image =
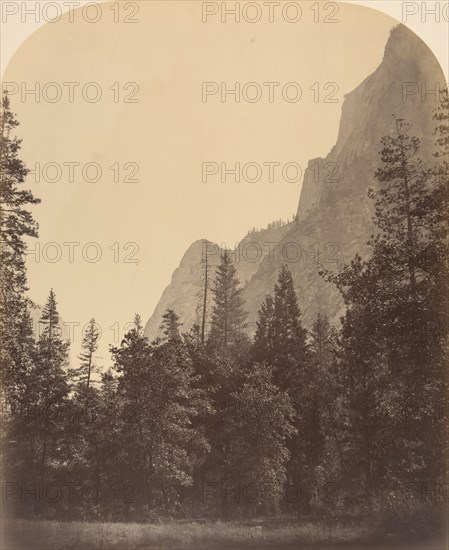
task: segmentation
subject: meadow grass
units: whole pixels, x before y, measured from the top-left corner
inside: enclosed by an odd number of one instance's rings
[[[11,520],[2,521],[2,538],[0,545],[2,550],[20,548],[25,549],[118,549],[122,550],[160,548],[198,549],[221,548],[312,548],[321,550],[325,548],[373,548],[400,547],[392,542],[386,545],[385,539],[381,545],[376,544],[373,530],[365,524],[333,522],[324,520],[304,520],[299,522],[283,519],[276,521],[253,520],[244,522],[206,521],[175,521],[158,524],[126,523],[105,523]]]

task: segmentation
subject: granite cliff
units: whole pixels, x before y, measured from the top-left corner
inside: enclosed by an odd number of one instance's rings
[[[310,326],[318,312],[326,314],[336,323],[345,309],[337,289],[320,278],[318,262],[327,269],[339,269],[357,253],[366,258],[368,251],[366,244],[373,231],[373,205],[367,194],[369,188],[377,186],[374,174],[379,165],[380,139],[394,132],[394,114],[405,119],[412,125],[411,133],[421,139],[421,156],[425,163],[433,163],[434,125],[432,116],[440,98],[431,91],[446,86],[443,72],[431,50],[411,31],[401,24],[392,30],[380,66],[354,90],[345,96],[337,141],[326,158],[312,159],[305,173],[295,222],[272,229],[248,234],[240,243],[236,250],[236,263],[243,286],[250,327],[254,327],[261,301],[273,287],[280,267],[285,261],[292,273],[302,312],[305,326]],[[176,310],[187,330],[194,322],[198,291],[201,287],[201,251],[207,241],[197,241],[188,249],[145,328],[146,336],[156,337],[163,312],[168,306]],[[217,262],[221,251],[218,246],[208,243],[216,252],[213,256]],[[255,256],[256,248],[262,252]],[[254,254],[248,258],[251,249]]]

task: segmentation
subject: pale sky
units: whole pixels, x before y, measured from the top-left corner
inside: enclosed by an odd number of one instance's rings
[[[103,329],[101,352],[108,364],[107,344],[113,343],[113,325],[128,323],[138,311],[145,324],[186,249],[197,239],[205,238],[233,247],[253,226],[263,227],[276,218],[290,219],[298,204],[301,182],[285,182],[278,167],[274,183],[269,181],[267,162],[298,163],[304,170],[309,160],[326,155],[336,140],[343,97],[372,73],[381,61],[390,30],[397,22],[375,10],[340,3],[336,24],[314,23],[314,12],[304,6],[302,20],[293,25],[281,20],[271,23],[264,17],[257,23],[221,23],[218,15],[202,23],[201,2],[176,2],[141,2],[137,24],[114,23],[111,11],[94,25],[77,18],[71,24],[66,16],[56,23],[43,25],[18,48],[5,71],[4,82],[16,83],[19,91],[11,96],[12,108],[21,124],[17,132],[23,143],[21,157],[32,170],[36,164],[59,163],[62,173],[60,182],[36,181],[32,173],[26,183],[43,202],[32,210],[40,226],[40,261],[28,260],[28,275],[31,299],[43,305],[51,286],[56,292],[61,316],[67,321],[83,325],[94,316]],[[264,169],[259,183],[220,181],[219,173],[202,182],[203,162],[234,164],[258,163]],[[226,83],[229,88],[255,81],[262,90],[262,99],[255,103],[242,100],[221,102],[219,92],[202,101],[202,82]],[[100,164],[103,177],[96,183],[85,181],[80,170],[87,162]],[[295,103],[284,100],[281,91],[288,81],[301,84],[302,99]],[[42,97],[45,84],[55,82],[63,94],[55,104]],[[114,182],[114,171],[119,167],[120,180],[134,167],[125,163],[136,163],[138,183]],[[82,98],[82,87],[91,97],[95,90],[84,86],[93,81],[103,94],[96,104]],[[30,93],[21,102],[21,90],[33,88],[39,82],[41,92],[39,103]],[[83,249],[91,259],[99,249],[103,255],[93,264],[82,257],[82,248],[93,241],[98,246]],[[42,254],[45,244],[57,242],[63,257],[52,264],[56,247],[46,247],[47,261]],[[279,82],[270,104],[266,82]],[[80,327],[76,328],[72,357],[79,351]],[[124,103],[122,99],[138,88],[136,103]],[[69,167],[61,163],[74,163],[75,181],[69,182]],[[75,82],[73,104],[69,100],[69,87],[63,82]],[[64,242],[81,243],[73,248],[73,263]],[[336,103],[324,103],[322,99],[335,90]],[[58,87],[46,86],[47,98],[53,97]],[[138,263],[125,263],[125,258],[138,259]],[[291,98],[296,88],[290,87],[286,92]],[[56,172],[50,168],[47,175],[51,178]],[[110,4],[102,4],[105,15]],[[246,89],[252,97],[255,87]]]

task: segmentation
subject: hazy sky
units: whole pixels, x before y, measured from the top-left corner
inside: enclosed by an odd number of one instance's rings
[[[40,262],[30,256],[28,263],[30,295],[37,303],[44,303],[50,287],[54,287],[63,319],[83,325],[94,315],[103,330],[102,355],[114,338],[110,326],[130,322],[137,311],[146,322],[186,249],[197,239],[206,238],[233,247],[253,226],[264,227],[273,219],[291,217],[298,204],[301,184],[285,181],[277,167],[275,181],[270,183],[267,162],[296,163],[304,169],[311,158],[325,156],[336,140],[343,98],[378,67],[394,20],[374,10],[340,3],[336,23],[314,23],[314,12],[304,5],[301,21],[291,25],[280,18],[271,24],[265,16],[257,23],[221,23],[218,15],[201,22],[201,2],[141,2],[137,24],[113,23],[113,12],[103,3],[103,18],[94,25],[77,16],[72,24],[65,15],[59,22],[42,26],[19,47],[6,70],[4,81],[17,83],[20,90],[41,85],[40,102],[30,94],[21,102],[20,92],[11,96],[12,107],[20,122],[18,134],[23,140],[21,156],[31,170],[38,164],[59,163],[62,174],[59,182],[44,181],[57,173],[53,167],[36,182],[32,173],[26,183],[43,202],[33,210],[40,227]],[[203,162],[234,164],[258,163],[263,171],[259,183],[220,181],[219,173],[202,182]],[[255,81],[262,90],[261,100],[250,104],[242,94],[237,104],[231,96],[221,103],[219,92],[202,101],[202,82],[224,83],[229,88]],[[299,102],[285,101],[280,90],[288,82],[300,83],[302,96]],[[87,163],[98,163],[103,175],[97,183],[85,181],[80,170]],[[135,166],[126,162],[138,165],[137,182],[113,182],[118,166],[121,181]],[[100,88],[103,96],[95,104],[83,99],[82,88],[91,99]],[[265,82],[277,82],[272,103]],[[75,181],[69,182],[69,166],[63,163],[80,163],[74,168]],[[63,257],[53,263],[57,248],[45,244],[57,242]],[[82,249],[90,260],[101,250],[101,259],[94,264],[83,258]],[[69,86],[62,83],[73,82],[74,102],[69,102]],[[322,101],[336,90],[336,104]],[[76,328],[74,352],[78,352],[80,329]],[[291,100],[297,88],[291,86],[284,91]],[[67,242],[75,243],[71,263]],[[59,87],[62,99],[50,103]],[[244,88],[251,99],[257,87]],[[87,171],[87,179],[96,177],[94,168]],[[123,103],[125,96],[138,102]],[[294,178],[293,168],[286,175]]]

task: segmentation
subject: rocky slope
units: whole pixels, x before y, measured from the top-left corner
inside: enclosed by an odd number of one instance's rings
[[[318,261],[327,269],[338,269],[357,252],[364,257],[368,252],[366,242],[373,231],[372,218],[372,202],[367,196],[368,188],[376,186],[374,174],[379,164],[380,137],[394,132],[394,114],[405,119],[412,124],[411,133],[421,139],[422,148],[421,156],[426,163],[432,163],[434,121],[431,116],[438,105],[434,95],[421,93],[446,85],[442,71],[434,55],[420,39],[402,24],[393,29],[385,49],[384,58],[378,69],[353,91],[345,96],[337,142],[325,159],[313,159],[305,173],[298,209],[298,221],[276,229],[250,234],[238,246],[250,252],[249,241],[255,240],[264,252],[256,261],[248,261],[243,254],[236,263],[241,279],[244,283],[244,292],[250,323],[254,326],[260,304],[266,293],[271,292],[281,265],[285,261],[292,272],[305,324],[309,327],[318,312],[326,313],[335,323],[344,311],[340,296],[334,287],[324,282],[318,273]],[[200,271],[201,245],[199,240],[188,249],[146,327],[146,334],[150,337],[155,336],[163,312],[168,306],[176,310],[187,328],[192,325],[197,293],[200,287]],[[406,82],[409,90],[416,93],[405,96],[403,92]],[[265,243],[278,243],[276,247]]]

